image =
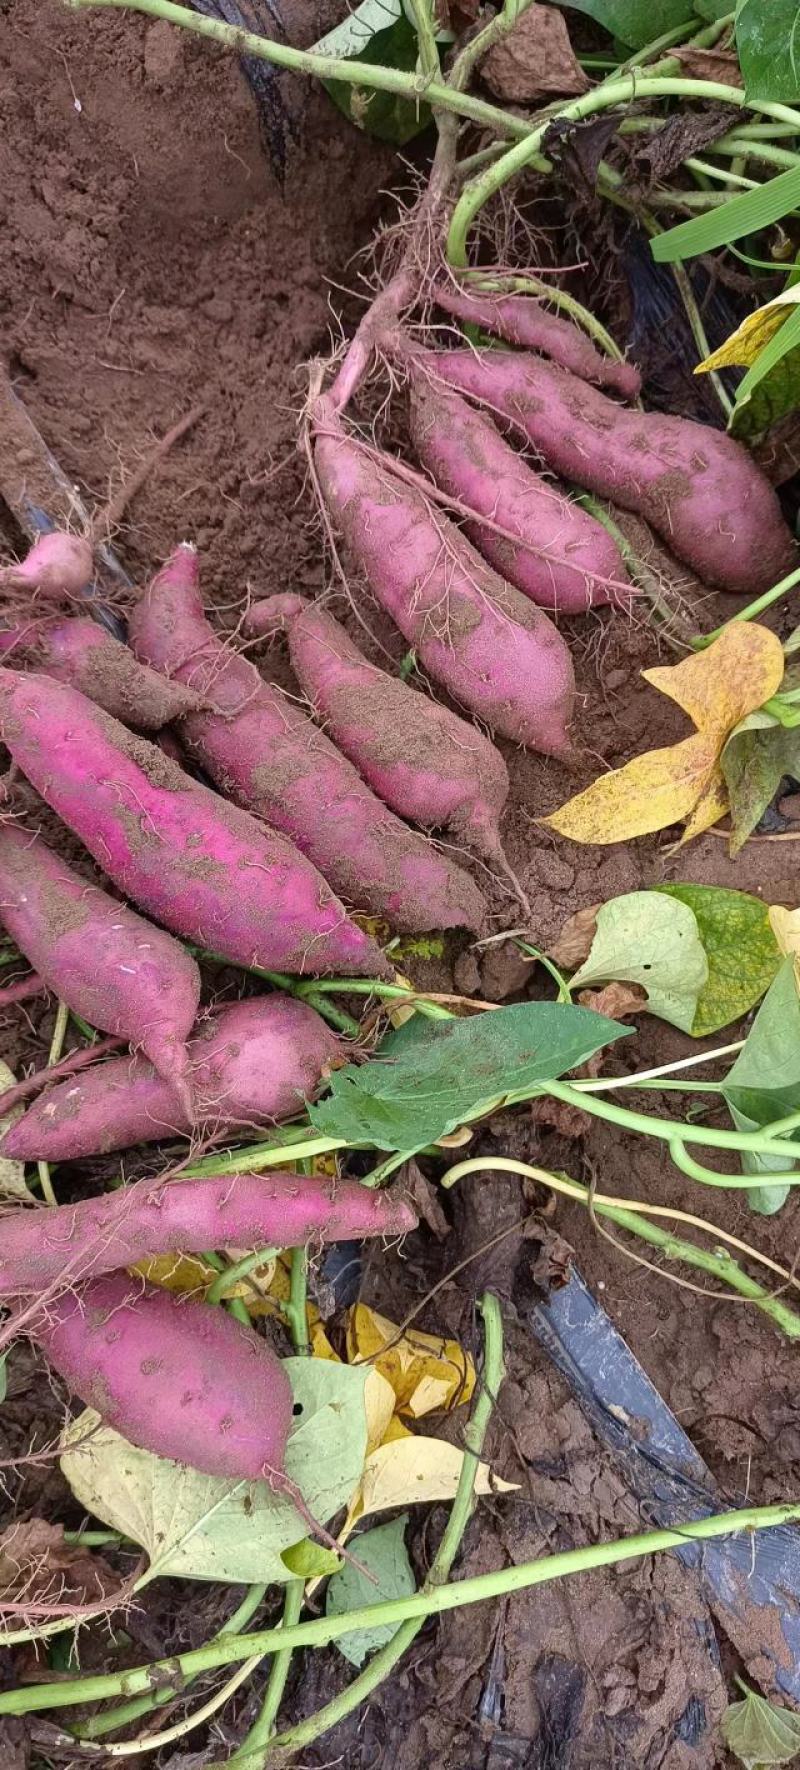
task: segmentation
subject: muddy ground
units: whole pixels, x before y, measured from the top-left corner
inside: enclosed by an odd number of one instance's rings
[[[171,424],[200,399],[206,413],[136,497],[115,539],[122,561],[137,582],[183,537],[202,550],[206,599],[231,626],[247,593],[323,589],[327,570],[293,437],[304,360],[325,348],[341,288],[359,289],[352,255],[367,245],[396,166],[343,122],[323,94],[287,90],[298,124],[281,185],[266,159],[249,88],[232,62],[160,24],[103,14],[75,17],[49,0],[6,0],[0,8],[0,299],[3,352],[18,393],[90,508],[102,504]],[[646,1765],[654,1770],[708,1770],[725,1762],[716,1725],[741,1657],[711,1624],[695,1577],[665,1558],[523,1595],[504,1607],[463,1611],[422,1632],[398,1676],[357,1716],[304,1755],[304,1763],[419,1770],[433,1759],[449,1770]],[[560,1205],[554,1220],[582,1271],[729,1497],[768,1502],[795,1494],[800,1474],[800,1425],[792,1352],[763,1317],[734,1303],[678,1287],[596,1236],[580,1209]],[[535,1295],[530,1250],[515,1238],[474,1264],[427,1307],[420,1323],[475,1339],[473,1297],[489,1281],[502,1296],[508,1337],[507,1376],[489,1441],[496,1470],[520,1485],[517,1497],[481,1503],[458,1571],[468,1574],[637,1528],[643,1519],[612,1456],[603,1449],[526,1326]],[[661,841],[585,851],[553,839],[534,822],[576,786],[561,766],[530,755],[508,755],[515,789],[505,832],[510,856],[534,906],[533,938],[545,944],[574,910],[644,884],[680,879],[746,888],[793,907],[800,901],[794,846],[753,840],[733,864],[714,833],[674,856]],[[482,1147],[522,1154],[619,1192],[702,1211],[782,1257],[796,1245],[800,1201],[793,1197],[777,1220],[751,1218],[742,1194],[704,1196],[649,1150],[599,1125],[575,1141],[521,1113],[487,1131]],[[659,648],[651,627],[606,613],[570,624],[580,680],[581,778],[682,733],[681,718],[638,679]],[[465,1184],[444,1241],[418,1234],[392,1273],[365,1270],[364,1293],[399,1318],[444,1274],[524,1209],[517,1183]],[[205,1639],[228,1609],[229,1595],[173,1585],[154,1590],[131,1629],[133,1662]],[[12,1356],[2,1456],[19,1456],[31,1431],[52,1438],[64,1404],[24,1349]],[[330,1649],[297,1663],[288,1691],[286,1720],[317,1708],[345,1683],[344,1662]],[[514,1000],[546,986],[465,947],[453,956],[459,989]],[[74,1525],[75,1507],[51,1465],[12,1478],[10,1508]],[[204,1741],[202,1732],[157,1760],[174,1768],[224,1754],[256,1711],[258,1679]],[[2,1054],[15,1065],[41,1063],[51,1020],[13,1009],[0,1025]],[[35,1726],[4,1744],[14,1768],[84,1762]],[[682,1036],[646,1017],[622,1066],[654,1064],[685,1052]],[[443,1525],[437,1512],[411,1534],[416,1563],[423,1572]],[[97,1666],[114,1659],[106,1634],[84,1636],[83,1663]],[[495,892],[497,928],[518,914]],[[21,540],[10,521],[0,523],[6,554]],[[429,988],[444,972],[417,965],[413,975]],[[30,1660],[5,1672],[31,1675]]]

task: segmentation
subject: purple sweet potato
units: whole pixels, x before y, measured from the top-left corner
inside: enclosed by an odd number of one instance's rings
[[[284,838],[192,780],[155,746],[134,735],[76,691],[44,676],[0,669],[0,736],[22,771],[120,888],[160,923],[233,961],[292,972],[334,971],[386,976],[390,971],[377,945],[352,922],[317,870]]]
[[[535,446],[549,466],[564,477],[644,516],[667,542],[673,554],[691,566],[705,582],[732,592],[754,594],[764,591],[791,568],[796,551],[773,488],[740,443],[721,432],[683,418],[626,410],[565,371],[532,357],[497,351],[458,350],[446,353],[415,354],[414,361],[429,372],[433,386],[444,381],[490,408]]]
[[[509,791],[508,773],[499,752],[479,730],[436,702],[369,663],[342,627],[327,610],[294,594],[274,596],[251,606],[245,622],[246,631],[258,635],[286,631],[293,672],[321,722],[372,789],[398,814],[429,827],[449,827],[455,836],[505,868],[497,824]]]
[[[547,356],[579,378],[613,390],[629,400],[638,397],[642,378],[634,365],[604,356],[577,325],[549,311],[538,298],[522,295],[472,291],[469,287],[458,288],[448,283],[439,283],[434,292],[438,307],[464,321],[475,324],[511,343]]]
[[[416,1228],[416,1214],[397,1192],[374,1190],[353,1181],[272,1172],[256,1174],[221,1174],[197,1179],[157,1181],[148,1179],[99,1197],[37,1211],[17,1205],[0,1213],[0,1297],[32,1295],[114,1270],[160,1254],[198,1253],[219,1248],[295,1247],[306,1244],[402,1235]]]
[[[468,875],[395,818],[364,784],[353,766],[283,693],[263,680],[256,667],[220,639],[205,618],[198,583],[197,557],[192,548],[180,547],[153,581],[130,619],[131,640],[139,658],[199,690],[206,708],[179,721],[180,739],[226,794],[288,835],[349,903],[385,918],[395,930],[410,931],[482,925],[485,907],[481,895]]]
[[[568,728],[574,701],[574,676],[566,643],[546,614],[496,574],[450,521],[429,503],[422,491],[393,475],[389,460],[385,468],[376,464],[362,447],[348,436],[326,402],[318,402],[315,467],[328,510],[344,537],[351,558],[365,574],[373,593],[417,652],[426,671],[493,730],[517,742],[551,754],[568,754],[570,747]]]
[[[80,595],[93,580],[93,553],[89,541],[75,534],[55,530],[39,536],[32,546],[24,561],[0,570],[0,589],[26,590],[56,597],[70,597]]]
[[[281,1474],[292,1415],[292,1392],[286,1372],[267,1342],[222,1309],[178,1297],[162,1289],[146,1286],[120,1272],[58,1297],[37,1322],[36,1339],[72,1391],[134,1445],[212,1475],[237,1480],[269,1478],[274,1488],[291,1487]]]
[[[611,603],[628,608],[635,593],[629,581],[619,548],[605,528],[533,469],[502,437],[490,418],[454,392],[438,387],[434,391],[426,374],[418,375],[411,366],[410,432],[417,457],[441,490],[489,519],[489,523],[469,522],[467,532],[482,556],[509,581],[541,607],[566,614]]]
[[[233,1004],[200,1026],[188,1045],[195,1122],[219,1131],[276,1121],[291,1116],[316,1089],[326,1066],[336,1061],[342,1051],[338,1039],[316,1012],[306,1004],[286,996],[274,995]],[[145,1059],[125,1056],[112,1059],[50,1088],[9,1128],[0,1144],[0,1156],[23,1161],[45,1160],[53,1162],[87,1157],[190,1131],[190,1123],[174,1091]]]
[[[130,648],[109,634],[88,616],[70,618],[42,619],[21,627],[0,632],[0,652],[6,653],[15,667],[24,662],[74,688],[126,725],[141,731],[155,731],[198,706],[198,698],[191,689],[171,681],[137,660]]]
[[[34,835],[8,821],[0,826],[0,920],[48,987],[95,1027],[125,1038],[145,1052],[159,1074],[159,1083],[171,1096],[174,1089],[191,1121],[193,1105],[186,1041],[197,1014],[201,981],[196,963],[177,941],[78,875]]]

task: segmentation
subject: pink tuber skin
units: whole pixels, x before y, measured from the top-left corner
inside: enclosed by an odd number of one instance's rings
[[[14,761],[122,891],[163,925],[237,963],[300,973],[338,972],[385,977],[392,974],[378,946],[352,922],[319,873],[286,839],[192,780],[155,746],[134,735],[76,691],[44,676],[0,669],[0,734]]]
[[[628,609],[636,593],[629,583],[620,550],[606,529],[554,486],[548,483],[504,440],[489,417],[455,393],[441,387],[432,389],[428,375],[416,373],[411,360],[410,434],[417,457],[440,489],[490,520],[487,525],[472,521],[466,531],[484,558],[513,585],[541,607],[562,613],[574,613],[611,603]]]
[[[507,867],[499,836],[499,821],[509,790],[508,773],[500,753],[477,728],[401,681],[370,664],[340,625],[325,609],[293,594],[274,596],[251,606],[244,623],[246,631],[257,636],[286,632],[293,672],[316,714],[339,747],[382,800],[401,816],[430,827],[450,828],[454,836],[503,869]]]
[[[516,742],[550,754],[568,756],[571,750],[568,728],[574,701],[574,678],[568,647],[548,616],[491,570],[453,523],[432,507],[423,493],[392,475],[390,461],[381,469],[345,431],[326,400],[317,403],[316,470],[328,511],[343,535],[351,558],[365,575],[374,594],[418,654],[426,671],[495,731]]]
[[[0,1296],[7,1298],[41,1294],[55,1287],[126,1267],[158,1254],[199,1253],[216,1248],[286,1248],[344,1240],[402,1236],[417,1227],[415,1212],[397,1193],[370,1189],[354,1181],[271,1172],[260,1174],[223,1174],[188,1180],[143,1180],[100,1197],[38,1211],[18,1206],[0,1212]]]
[[[120,1272],[98,1279],[49,1303],[36,1327],[36,1340],[73,1392],[135,1446],[191,1466],[207,1475],[245,1481],[266,1478],[279,1492],[293,1489],[282,1472],[292,1416],[292,1390],[284,1368],[265,1340],[220,1308],[180,1298],[165,1290],[147,1286]]]
[[[196,963],[175,940],[74,872],[36,836],[7,821],[0,828],[0,920],[49,989],[96,1027],[141,1047],[169,1086],[168,1093],[174,1089],[190,1122],[193,1115],[193,1099],[186,1040],[197,1015],[201,979]]]
[[[636,399],[641,389],[641,375],[634,365],[604,356],[577,325],[550,312],[537,298],[523,295],[480,292],[443,283],[436,286],[434,297],[438,306],[459,319],[479,326],[512,344],[543,354],[581,379],[613,390],[628,400]]]
[[[443,381],[490,408],[535,446],[554,472],[643,516],[664,537],[673,553],[693,568],[706,583],[734,593],[760,594],[791,569],[796,551],[773,488],[744,448],[730,436],[683,418],[626,410],[565,371],[532,357],[497,351],[458,350],[447,353],[415,353],[414,361],[428,371],[433,389]]]
[[[0,569],[0,589],[28,590],[55,597],[69,597],[81,595],[93,579],[94,573],[92,548],[89,541],[75,534],[55,530],[39,536],[22,563]]]
[[[348,902],[386,919],[394,930],[410,932],[463,926],[480,929],[486,912],[482,896],[468,875],[401,823],[371,793],[352,766],[283,693],[263,680],[256,667],[220,639],[205,618],[199,591],[197,555],[191,547],[179,547],[149,587],[130,619],[131,640],[138,657],[199,690],[208,710],[189,715],[180,722],[180,736],[190,753],[204,765],[221,791],[289,836]]]
[[[325,1069],[341,1057],[340,1041],[308,1004],[276,994],[234,1004],[200,1026],[188,1046],[196,1122],[220,1131],[284,1119],[294,1114],[317,1087]],[[49,1089],[10,1127],[0,1143],[0,1156],[23,1161],[69,1161],[189,1132],[192,1126],[174,1091],[146,1060],[122,1055]]]
[[[199,699],[190,688],[169,681],[137,660],[132,651],[87,616],[37,620],[18,628],[0,631],[0,653],[10,654],[11,665],[30,664],[59,681],[73,687],[124,724],[140,731],[156,731],[199,705]]]

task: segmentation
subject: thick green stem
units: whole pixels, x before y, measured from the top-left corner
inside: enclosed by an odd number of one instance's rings
[[[709,634],[697,636],[693,641],[693,649],[699,651],[707,648],[724,632],[736,624],[754,619],[792,590],[800,581],[800,568],[796,568],[769,590],[738,611],[727,621]]]
[[[236,1262],[222,1266],[217,1277],[206,1292],[205,1302],[214,1305],[222,1302],[228,1297],[228,1293],[243,1279],[247,1277],[256,1269],[274,1259],[278,1251],[270,1246],[248,1253]]]
[[[157,1679],[185,1679],[206,1671],[284,1649],[325,1646],[348,1633],[423,1619],[473,1604],[489,1601],[594,1569],[611,1566],[683,1546],[686,1542],[717,1539],[747,1531],[779,1527],[800,1519],[800,1503],[764,1507],[749,1507],[685,1523],[676,1528],[653,1531],[555,1554],[442,1586],[432,1591],[373,1605],[340,1616],[320,1617],[284,1630],[280,1626],[216,1641],[174,1657],[111,1674],[97,1674],[63,1682],[0,1692],[0,1715],[45,1711],[149,1691]]]
[[[504,1375],[502,1320],[497,1299],[487,1292],[482,1298],[480,1307],[484,1323],[485,1340],[482,1385],[464,1435],[464,1452],[456,1494],[444,1533],[423,1588],[423,1594],[435,1590],[447,1583],[473,1509],[475,1480],[491,1413]],[[300,1749],[322,1735],[361,1705],[395,1668],[423,1626],[425,1618],[406,1621],[390,1641],[374,1655],[365,1669],[341,1694],[319,1711],[277,1737],[274,1742],[276,1747]],[[260,1764],[239,1755],[233,1760],[239,1770],[261,1770]]]
[[[261,1711],[241,1745],[227,1762],[229,1767],[236,1766],[238,1770],[245,1770],[245,1766],[263,1765],[268,1762],[268,1752],[285,1688],[292,1657],[292,1648],[274,1654]],[[303,1579],[297,1578],[287,1585],[284,1600],[282,1626],[287,1629],[298,1623],[303,1609],[305,1587]]]
[[[525,120],[467,94],[456,91],[447,83],[385,66],[298,49],[227,24],[216,18],[195,13],[171,0],[65,0],[74,10],[82,10],[97,7],[136,11],[181,27],[240,55],[255,57],[296,72],[328,81],[335,80],[365,88],[394,93],[414,103],[425,103],[462,116],[481,126],[512,138],[523,139],[529,131]]]
[[[588,1188],[566,1176],[556,1175],[510,1158],[477,1157],[468,1159],[447,1172],[444,1183],[449,1187],[473,1172],[511,1172],[533,1179],[612,1222],[661,1251],[667,1259],[680,1261],[706,1273],[758,1307],[791,1339],[800,1339],[800,1315],[750,1277],[723,1246],[707,1251],[661,1228],[649,1218],[636,1210],[592,1194]],[[714,1234],[714,1225],[708,1225],[708,1233]]]
[[[711,81],[700,81],[674,76],[642,76],[632,73],[605,83],[558,110],[558,122],[577,123],[612,107],[650,98],[674,97],[721,102],[750,109],[781,121],[793,122],[800,132],[800,111],[763,101],[747,100],[742,89]],[[486,167],[463,191],[455,208],[448,237],[447,256],[452,265],[463,266],[467,263],[467,238],[471,227],[483,205],[531,162],[541,150],[545,136],[553,120],[552,115],[541,122],[491,166]]]
[[[283,1305],[283,1309],[295,1349],[298,1354],[308,1355],[310,1351],[307,1320],[307,1252],[304,1246],[291,1250],[290,1295],[288,1301]]]
[[[669,1144],[676,1140],[718,1148],[782,1156],[788,1159],[800,1158],[800,1145],[783,1142],[771,1136],[771,1127],[764,1131],[746,1132],[725,1131],[710,1127],[700,1127],[635,1112],[612,1103],[578,1091],[569,1083],[549,1081],[542,1087],[542,1092],[573,1106],[579,1106],[600,1118],[629,1130],[652,1136]],[[785,1131],[800,1126],[800,1112],[779,1122]],[[739,1177],[743,1184],[752,1185],[752,1175],[746,1180]]]

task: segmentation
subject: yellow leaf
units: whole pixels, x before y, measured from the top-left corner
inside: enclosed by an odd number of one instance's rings
[[[165,1289],[180,1294],[196,1292],[204,1294],[219,1275],[217,1270],[197,1256],[174,1254],[167,1254],[145,1258],[130,1268],[132,1272]]]
[[[780,951],[786,956],[792,956],[796,982],[800,989],[800,909],[789,910],[782,906],[774,905],[768,908],[769,923]]]
[[[383,1375],[374,1368],[370,1368],[366,1379],[364,1395],[367,1430],[367,1455],[384,1442],[390,1430],[394,1414],[395,1404],[395,1395],[391,1385]]]
[[[455,1341],[413,1331],[402,1333],[394,1323],[362,1304],[357,1304],[349,1311],[347,1326],[347,1357],[350,1364],[368,1361],[389,1381],[395,1394],[397,1412],[416,1419],[433,1410],[446,1410],[470,1399],[475,1388],[475,1368],[471,1356]]]
[[[560,834],[582,843],[610,843],[628,840],[686,820],[684,841],[710,827],[729,809],[718,759],[728,735],[741,720],[776,693],[783,678],[784,658],[779,639],[766,628],[739,622],[725,630],[707,650],[690,656],[677,665],[643,671],[645,679],[683,709],[698,727],[695,734],[670,747],[649,752],[600,778],[542,822]]]
[[[311,1321],[311,1306],[308,1306],[308,1330],[312,1356],[334,1362],[343,1362],[335,1351],[330,1342],[321,1320]]]
[[[745,318],[741,324],[718,349],[710,354],[695,367],[694,373],[698,374],[721,368],[740,365],[749,367],[756,361],[769,341],[789,317],[792,308],[800,299],[800,289],[794,287],[786,290]]]
[[[24,1163],[5,1158],[0,1158],[0,1201],[11,1196],[29,1200],[33,1197],[25,1181],[25,1167]],[[4,1092],[14,1086],[17,1079],[6,1063],[0,1060],[0,1092]],[[0,1137],[9,1127],[24,1111],[25,1107],[19,1107],[6,1117],[0,1119]]]
[[[350,1502],[342,1539],[347,1536],[357,1520],[366,1515],[410,1504],[452,1500],[455,1496],[464,1454],[458,1447],[438,1439],[410,1435],[382,1444],[367,1457],[358,1487]],[[495,1477],[486,1463],[479,1463],[474,1492],[480,1495],[517,1490],[514,1485]]]

